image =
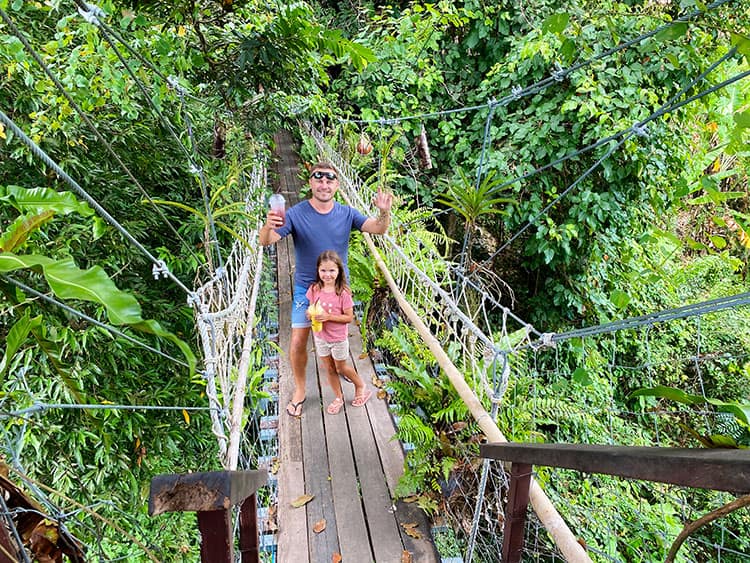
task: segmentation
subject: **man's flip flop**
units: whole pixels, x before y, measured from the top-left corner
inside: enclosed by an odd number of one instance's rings
[[[367,401],[372,397],[372,391],[368,389],[363,394],[359,396],[355,396],[352,402],[352,406],[356,407],[360,407],[365,405]]]
[[[298,402],[290,401],[286,408],[286,411],[289,416],[296,417],[301,417],[302,404],[305,402],[306,398]]]

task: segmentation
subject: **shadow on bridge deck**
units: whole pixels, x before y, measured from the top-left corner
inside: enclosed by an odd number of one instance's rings
[[[340,554],[343,562],[398,563],[412,561],[416,563],[440,561],[431,539],[429,522],[417,506],[393,500],[393,492],[403,469],[404,456],[400,443],[394,437],[395,429],[385,401],[374,396],[363,409],[351,407],[354,391],[352,384],[343,383],[346,405],[338,415],[332,416],[324,411],[334,396],[317,367],[311,339],[307,375],[307,396],[301,418],[289,417],[284,409],[292,393],[293,385],[287,354],[291,332],[289,326],[294,258],[291,236],[277,243],[279,302],[279,342],[282,352],[279,364],[279,400],[278,541],[277,553],[280,563],[323,562],[338,561],[335,554]],[[283,132],[276,135],[275,183],[290,204],[297,202],[299,188],[304,182],[298,178],[299,163],[290,134]],[[375,372],[369,356],[360,359],[362,344],[358,331],[353,324],[350,330],[351,355],[355,367],[371,387]],[[295,509],[290,503],[305,494],[315,497],[303,507]],[[312,528],[324,519],[326,528],[317,534]],[[413,538],[406,532],[414,530],[422,538]]]

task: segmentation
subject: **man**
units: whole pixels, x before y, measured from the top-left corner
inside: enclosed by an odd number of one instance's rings
[[[301,202],[287,210],[285,215],[269,210],[265,223],[260,230],[259,241],[262,246],[273,244],[290,233],[294,241],[296,265],[294,279],[294,292],[291,320],[292,334],[289,354],[294,383],[293,395],[285,410],[292,416],[300,416],[305,398],[305,373],[307,361],[307,345],[311,324],[305,313],[309,303],[305,295],[310,285],[317,279],[316,265],[318,256],[325,250],[335,250],[342,259],[348,280],[348,248],[351,231],[355,229],[372,234],[386,234],[389,225],[393,196],[379,188],[373,203],[379,211],[377,217],[366,217],[360,211],[335,201],[334,196],[339,187],[338,172],[329,162],[319,162],[312,167],[309,182],[312,198]]]

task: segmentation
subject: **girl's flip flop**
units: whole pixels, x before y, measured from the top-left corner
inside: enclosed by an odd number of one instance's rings
[[[344,404],[344,400],[340,397],[336,397],[328,406],[326,410],[328,414],[335,415],[339,413]]]
[[[368,389],[362,395],[356,396],[352,402],[352,406],[356,407],[360,407],[365,405],[367,401],[372,397],[372,391]]]

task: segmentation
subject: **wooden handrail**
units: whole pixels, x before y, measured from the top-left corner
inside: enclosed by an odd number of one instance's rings
[[[580,444],[539,444],[502,442],[481,444],[480,451],[482,457],[512,462],[509,500],[506,508],[502,562],[514,563],[520,561],[523,545],[523,531],[528,498],[528,488],[533,465],[538,465],[571,469],[583,472],[606,474],[626,478],[674,484],[684,486],[741,493],[750,491],[750,450],[641,447]]]
[[[153,516],[166,512],[197,512],[199,528],[201,533],[201,560],[205,563],[234,563],[231,512],[233,506],[240,505],[240,548],[242,552],[242,563],[255,563],[259,562],[256,493],[267,481],[267,471],[251,471],[224,471],[159,475],[152,478],[149,501],[149,515]]]

